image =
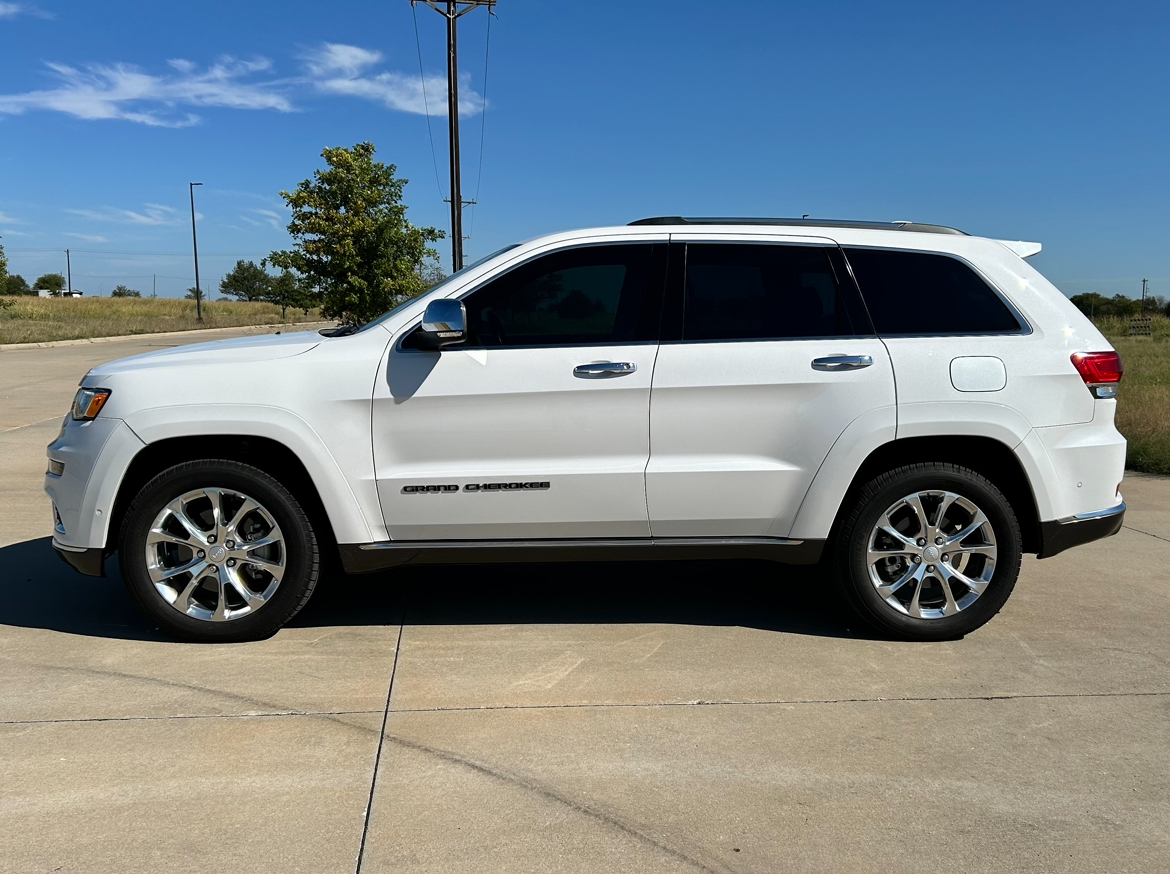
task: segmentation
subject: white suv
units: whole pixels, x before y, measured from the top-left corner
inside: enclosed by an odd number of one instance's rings
[[[619,227],[558,233],[499,251],[359,330],[265,336],[182,347],[105,364],[88,373],[49,455],[46,489],[54,501],[56,550],[80,571],[97,576],[116,549],[129,592],[154,623],[183,639],[248,640],[273,634],[307,602],[330,555],[353,574],[415,563],[752,557],[794,564],[824,563],[858,613],[887,633],[915,639],[947,639],[978,628],[1003,607],[1027,552],[1044,557],[1120,530],[1125,442],[1113,425],[1121,362],[1101,333],[1024,259],[1040,245],[975,237],[948,228],[910,223],[658,218]]]

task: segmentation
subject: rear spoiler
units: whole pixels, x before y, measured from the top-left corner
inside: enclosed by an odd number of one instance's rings
[[[1038,242],[996,240],[1022,258],[1027,258],[1038,254],[1042,248],[1042,244]]]

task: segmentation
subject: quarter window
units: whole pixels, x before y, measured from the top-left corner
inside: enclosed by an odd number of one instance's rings
[[[492,281],[465,298],[471,346],[496,347],[543,345],[589,345],[657,339],[663,282],[652,243],[580,247],[544,255]],[[660,260],[665,262],[665,245],[660,245]]]
[[[845,249],[846,253],[877,333],[888,335],[933,335],[1011,333],[1021,330],[1019,322],[997,293],[977,274],[962,261],[945,255],[892,250],[864,249]]]
[[[822,247],[758,244],[716,244],[694,243],[687,246],[683,339],[691,341],[760,340],[849,335],[853,332],[826,249]]]

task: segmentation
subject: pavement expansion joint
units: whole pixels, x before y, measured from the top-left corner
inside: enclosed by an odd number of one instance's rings
[[[92,717],[14,720],[0,720],[0,725],[38,725],[96,723],[110,723],[144,721],[238,719],[299,717],[322,717],[377,714],[383,711],[375,710],[334,710],[324,711],[288,710],[286,711],[234,713],[228,714],[181,714],[146,716]]]
[[[1165,542],[1170,542],[1170,539],[1154,533],[1141,530],[1127,525],[1122,525],[1125,529],[1161,540]]]
[[[385,743],[387,722],[389,716],[396,672],[402,645],[403,632],[406,615],[406,605],[404,602],[400,619],[398,635],[394,655],[381,728],[371,778],[371,784],[363,819],[362,834],[356,861],[355,873],[360,874],[368,837],[370,821],[382,751]]]
[[[816,705],[982,701],[1002,701],[1048,699],[1170,697],[1169,691],[1158,691],[1059,693],[1033,693],[990,695],[879,697],[830,699],[786,699],[747,701],[713,701],[701,700],[682,702],[621,702],[470,706],[462,707],[403,708],[389,710],[393,714],[531,710],[702,707],[732,707]]]

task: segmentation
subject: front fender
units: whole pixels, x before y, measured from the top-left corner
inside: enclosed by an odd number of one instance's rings
[[[339,543],[362,543],[387,539],[384,524],[372,529],[370,520],[382,521],[373,481],[358,484],[360,494],[356,493],[344,470],[315,429],[301,417],[283,408],[251,404],[245,405],[222,404],[212,405],[195,404],[179,407],[168,406],[138,411],[126,417],[126,424],[146,445],[166,439],[204,435],[233,435],[268,438],[288,448],[304,465],[318,492]],[[361,444],[363,435],[354,435],[356,443]]]

